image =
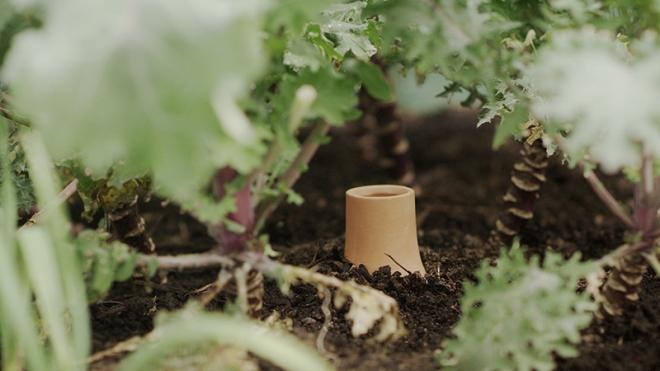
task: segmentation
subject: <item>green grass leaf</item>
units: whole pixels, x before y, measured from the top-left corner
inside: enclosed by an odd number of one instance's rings
[[[182,345],[213,343],[232,346],[247,350],[256,355],[286,370],[297,371],[322,370],[332,370],[331,366],[312,349],[305,345],[292,335],[243,318],[218,313],[210,314],[189,307],[177,313],[168,315],[165,320],[161,317],[161,323],[156,325],[157,334],[151,343],[146,344],[124,360],[120,366],[119,371],[135,371],[151,369],[165,356]]]

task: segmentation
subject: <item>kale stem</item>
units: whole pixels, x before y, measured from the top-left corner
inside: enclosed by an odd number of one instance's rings
[[[151,261],[156,261],[159,270],[180,270],[201,269],[223,267],[230,267],[235,264],[233,260],[227,257],[214,253],[203,253],[199,254],[187,254],[168,256],[158,256],[143,254],[137,254],[137,267],[148,267]]]
[[[642,162],[640,168],[641,179],[639,184],[635,189],[635,199],[633,213],[634,217],[634,221],[638,230],[643,234],[642,238],[646,240],[650,239],[650,234],[654,232],[657,224],[658,202],[654,183],[653,170],[653,160],[650,154],[645,150],[642,157]]]
[[[624,210],[620,204],[604,185],[593,170],[585,170],[584,175],[585,178],[593,190],[609,210],[616,216],[628,227],[635,230],[635,224],[629,215]]]
[[[293,187],[299,178],[304,169],[315,154],[320,144],[320,139],[328,132],[330,125],[325,121],[318,121],[302,145],[297,155],[287,169],[278,180],[278,183],[289,189]],[[269,201],[264,202],[263,206],[257,211],[256,220],[254,231],[257,232],[262,228],[265,222],[281,203],[285,199],[286,195],[281,195]]]

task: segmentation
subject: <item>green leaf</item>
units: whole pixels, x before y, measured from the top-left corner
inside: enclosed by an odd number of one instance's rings
[[[575,291],[578,280],[597,269],[595,263],[581,262],[578,253],[566,261],[558,254],[547,252],[541,265],[538,255],[526,260],[522,250],[516,242],[510,250],[503,249],[495,267],[484,261],[475,274],[479,283],[466,282],[464,296],[461,300],[462,317],[453,331],[456,338],[444,340],[438,360],[442,366],[462,370],[498,369],[503,370],[554,370],[554,353],[568,358],[577,355],[575,344],[580,341],[580,330],[588,326],[595,311],[598,307],[588,293]]]
[[[307,115],[306,119],[322,118],[330,123],[338,125],[359,117],[360,113],[357,109],[357,93],[359,86],[358,82],[352,78],[336,72],[330,68],[322,68],[317,71],[306,69],[302,71],[297,75],[286,75],[280,85],[280,89],[273,102],[282,117],[286,117],[295,97],[295,93],[302,85],[311,85],[317,90],[317,97]]]
[[[656,103],[660,98],[660,53],[655,40],[652,46],[645,45],[643,40],[628,46],[617,39],[614,32],[585,27],[581,29],[557,32],[539,54],[537,62],[525,72],[535,90],[532,111],[536,116],[544,119],[544,125],[555,130],[570,129],[564,143],[565,150],[571,155],[586,153],[606,171],[611,172],[617,171],[626,166],[638,167],[642,156],[641,146],[656,158],[660,158],[660,107]]]
[[[516,106],[513,112],[501,112],[500,121],[497,126],[493,140],[493,148],[498,148],[510,138],[520,136],[522,125],[529,120],[529,114],[527,110],[520,106]]]
[[[281,29],[292,34],[297,35],[303,31],[307,23],[320,17],[321,11],[334,1],[332,0],[277,0],[276,5],[268,15],[267,28],[275,32]]]
[[[318,48],[325,56],[329,61],[336,60],[342,60],[343,55],[336,50],[334,43],[325,36],[320,24],[309,24],[306,30],[306,39]]]
[[[282,191],[284,191],[287,197],[286,202],[298,206],[302,205],[304,201],[303,197],[292,189],[288,188],[286,188]]]
[[[12,6],[10,5],[8,0],[0,0],[0,32],[2,32],[6,25],[7,24],[14,14],[14,10]]]
[[[92,280],[90,282],[92,290],[97,293],[104,293],[108,291],[114,281],[116,265],[115,267],[116,262],[108,251],[102,249],[97,252],[93,270]]]
[[[115,277],[115,281],[122,282],[127,280],[132,277],[136,267],[137,259],[134,255],[133,257],[128,258],[124,261],[116,268]]]
[[[49,205],[43,211],[40,218],[40,222],[47,231],[51,239],[58,265],[62,275],[63,292],[71,319],[71,334],[77,360],[87,358],[90,348],[90,339],[89,316],[83,276],[79,259],[71,243],[70,234],[71,228],[62,201],[58,195],[60,187],[57,182],[52,163],[49,157],[40,133],[36,131],[32,131],[22,137],[22,145],[25,151],[30,170],[30,176],[33,182],[39,203],[42,207]],[[83,366],[77,362],[75,370]]]
[[[185,345],[207,343],[232,346],[247,350],[257,356],[266,360],[283,369],[294,371],[303,371],[316,370],[323,371],[332,370],[331,366],[314,350],[290,334],[243,318],[219,313],[206,313],[190,307],[173,314],[159,316],[154,334],[154,341],[144,345],[125,359],[120,366],[119,371],[133,371],[153,369],[163,357],[179,347]]]
[[[2,70],[2,78],[11,85],[13,102],[48,139],[48,147],[58,160],[77,155],[94,175],[105,175],[109,167],[115,165],[118,172],[132,175],[147,173],[153,175],[158,191],[179,200],[187,200],[188,196],[200,193],[216,169],[228,165],[244,173],[257,165],[265,148],[236,101],[247,93],[253,80],[260,75],[265,59],[261,36],[262,15],[266,9],[266,2],[258,0],[198,0],[190,2],[167,2],[144,0],[137,4],[132,0],[105,1],[69,0],[45,8],[43,27],[18,34]]]
[[[368,93],[373,97],[382,101],[389,101],[393,99],[393,95],[391,87],[385,75],[379,66],[371,63],[357,60],[349,60],[344,63],[344,68],[348,71],[355,73],[363,83]]]
[[[34,291],[40,316],[53,346],[58,369],[77,369],[74,347],[67,332],[64,315],[66,311],[66,306],[64,301],[65,293],[62,283],[61,271],[54,253],[55,249],[49,236],[43,228],[37,227],[31,227],[19,230],[18,237],[23,255],[28,276]]]
[[[334,4],[326,9],[323,13],[326,19],[325,23],[321,25],[321,31],[325,34],[329,34],[335,39],[336,51],[343,56],[350,51],[357,58],[366,62],[378,51],[369,38],[370,31],[369,24],[362,18],[362,12],[366,5],[366,1],[354,1],[354,2],[343,4]]]
[[[304,40],[293,40],[287,47],[287,49],[284,54],[283,63],[287,66],[291,67],[294,71],[298,71],[308,67],[312,71],[317,71],[325,61],[324,57],[315,45]]]
[[[158,270],[159,264],[158,266],[158,262],[155,258],[151,258],[153,259],[148,260],[146,266],[146,270],[145,275],[150,278],[154,277]]]
[[[14,356],[19,350],[23,353],[28,367],[37,371],[44,371],[49,370],[49,362],[39,334],[38,324],[32,306],[32,297],[17,260],[18,248],[15,237],[16,231],[16,205],[15,190],[12,182],[3,181],[0,185],[2,201],[0,203],[0,265],[0,351],[2,351],[2,361],[0,368],[19,370],[24,368],[22,357]],[[3,179],[8,179],[10,175],[8,139],[8,124],[4,117],[0,116],[0,167]]]

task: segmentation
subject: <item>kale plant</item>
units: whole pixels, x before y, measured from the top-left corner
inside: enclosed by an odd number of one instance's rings
[[[453,331],[455,338],[445,341],[438,357],[439,363],[444,367],[466,370],[551,370],[555,368],[554,355],[573,357],[577,355],[576,345],[580,340],[580,330],[589,325],[597,305],[588,293],[576,291],[578,280],[594,271],[596,264],[581,262],[579,253],[566,260],[556,253],[546,252],[542,262],[539,256],[532,256],[529,260],[525,259],[523,251],[516,242],[510,250],[503,249],[495,267],[485,260],[475,274],[477,283],[466,282],[464,295],[461,301],[462,317]]]

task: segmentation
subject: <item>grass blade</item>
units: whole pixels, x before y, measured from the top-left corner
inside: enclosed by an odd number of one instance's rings
[[[2,172],[1,196],[0,229],[3,233],[0,237],[0,332],[2,332],[2,370],[17,370],[22,369],[21,353],[23,352],[30,370],[37,371],[45,371],[49,370],[46,353],[40,340],[35,316],[30,302],[29,291],[18,268],[17,249],[15,238],[16,222],[16,198],[11,176],[10,163],[8,159],[8,126],[6,120],[0,117],[0,157]]]
[[[78,256],[70,239],[69,234],[70,227],[63,207],[57,196],[58,185],[51,162],[42,139],[38,132],[32,132],[23,137],[22,143],[28,162],[30,173],[37,199],[43,210],[41,221],[51,237],[59,268],[62,273],[62,279],[64,292],[62,297],[66,299],[66,306],[70,313],[74,348],[77,352],[76,358],[82,362],[77,362],[79,369],[83,369],[82,360],[86,359],[90,350],[90,337],[89,318],[84,281]]]
[[[18,231],[19,245],[23,254],[27,274],[35,293],[36,302],[40,315],[53,348],[58,369],[67,370],[75,370],[74,350],[68,336],[66,325],[66,308],[63,300],[63,293],[62,280],[52,244],[47,233],[39,227],[31,227]]]
[[[249,321],[243,318],[224,315],[196,312],[184,313],[180,318],[156,327],[156,338],[154,342],[144,346],[125,360],[120,367],[119,371],[137,371],[153,369],[155,362],[182,345],[206,342],[215,342],[219,344],[229,345],[244,349],[286,370],[301,371],[316,370],[320,371],[333,369],[318,353],[301,342],[292,335]]]

